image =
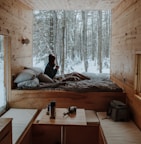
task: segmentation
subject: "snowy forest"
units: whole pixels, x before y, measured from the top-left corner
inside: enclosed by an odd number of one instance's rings
[[[1,74],[0,81],[0,92],[1,90],[0,99],[0,114],[3,109],[4,106],[5,108],[6,102],[5,94],[4,79],[4,54],[3,39],[4,39],[2,35],[0,35],[0,76]]]
[[[45,67],[48,61],[48,54],[54,54],[57,58],[56,62],[59,66],[59,74],[63,74],[73,72],[81,72],[104,73],[109,73],[110,69],[110,45],[111,23],[111,11],[87,11],[77,10],[73,11],[55,10],[50,11],[34,11],[33,14],[34,18],[33,19],[33,66],[40,67],[44,70]]]

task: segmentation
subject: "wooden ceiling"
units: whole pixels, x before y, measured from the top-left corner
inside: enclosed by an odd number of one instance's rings
[[[120,3],[123,0],[19,0],[23,3],[27,5],[34,10],[97,10],[99,9],[104,10],[111,9]]]

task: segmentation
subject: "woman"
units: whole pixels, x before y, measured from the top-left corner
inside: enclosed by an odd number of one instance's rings
[[[46,74],[51,78],[53,79],[55,76],[59,68],[59,66],[55,66],[55,55],[54,57],[51,53],[49,56],[49,61],[46,67],[45,68],[44,74]]]

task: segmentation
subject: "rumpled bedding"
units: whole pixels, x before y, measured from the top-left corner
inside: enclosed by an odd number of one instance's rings
[[[52,90],[63,90],[68,91],[85,92],[120,92],[123,90],[114,83],[110,80],[110,76],[109,74],[105,74],[85,73],[78,73],[76,72],[72,74],[67,74],[64,76],[58,76],[52,81],[54,82],[49,81],[49,82],[44,81],[40,81],[42,79],[39,79],[39,82],[38,85],[36,85],[34,83],[32,87],[31,84],[25,85],[21,87],[17,87],[17,89],[28,90],[30,89],[35,90],[43,89]],[[39,77],[36,77],[36,84],[37,84],[37,78]],[[33,83],[33,80],[30,81]],[[29,84],[29,81],[28,82]]]
[[[118,91],[122,91],[122,89],[120,88],[115,84],[111,81],[110,80],[108,81],[95,81],[92,79],[90,80],[86,80],[75,82],[68,82],[63,86],[64,85],[60,86],[60,87],[65,90],[75,91],[84,92],[94,92],[92,91],[99,92],[109,92]]]

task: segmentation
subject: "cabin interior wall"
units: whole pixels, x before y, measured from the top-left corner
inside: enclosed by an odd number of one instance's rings
[[[140,15],[141,11],[140,7],[141,7],[141,0],[123,0],[119,5],[112,10],[112,35],[111,58],[111,77],[113,80],[124,88],[126,92],[128,97],[127,99],[129,104],[131,108],[134,113],[134,117],[137,124],[141,129],[141,100],[134,96],[134,67],[135,51],[141,50],[141,40],[140,42],[141,36],[141,19]],[[23,4],[17,0],[1,0],[0,5],[0,34],[7,35],[11,37],[11,68],[12,74],[16,74],[18,72],[25,66],[32,66],[32,18],[33,18],[31,9]],[[28,45],[24,45],[20,42],[22,38],[27,38],[31,41]]]
[[[136,97],[134,94],[134,85],[135,65],[135,52],[137,51],[141,51],[141,22],[141,16],[140,18],[141,11],[140,6],[141,8],[141,2],[140,0],[136,0],[130,1],[132,0],[125,0],[127,1],[122,1],[119,5],[112,10],[112,36],[111,57],[111,69],[110,74],[111,72],[111,78],[123,88],[127,94],[127,101],[131,108],[131,112],[135,114],[133,115],[137,125],[141,128],[141,98]]]
[[[10,36],[11,38],[11,63],[12,73],[13,75],[19,71],[24,67],[22,66],[31,66],[32,64],[32,19],[33,17],[32,10],[26,6],[21,3],[20,1],[16,0],[1,0],[0,3],[0,34]],[[30,43],[26,45],[21,43],[22,38],[28,38],[30,41]]]

